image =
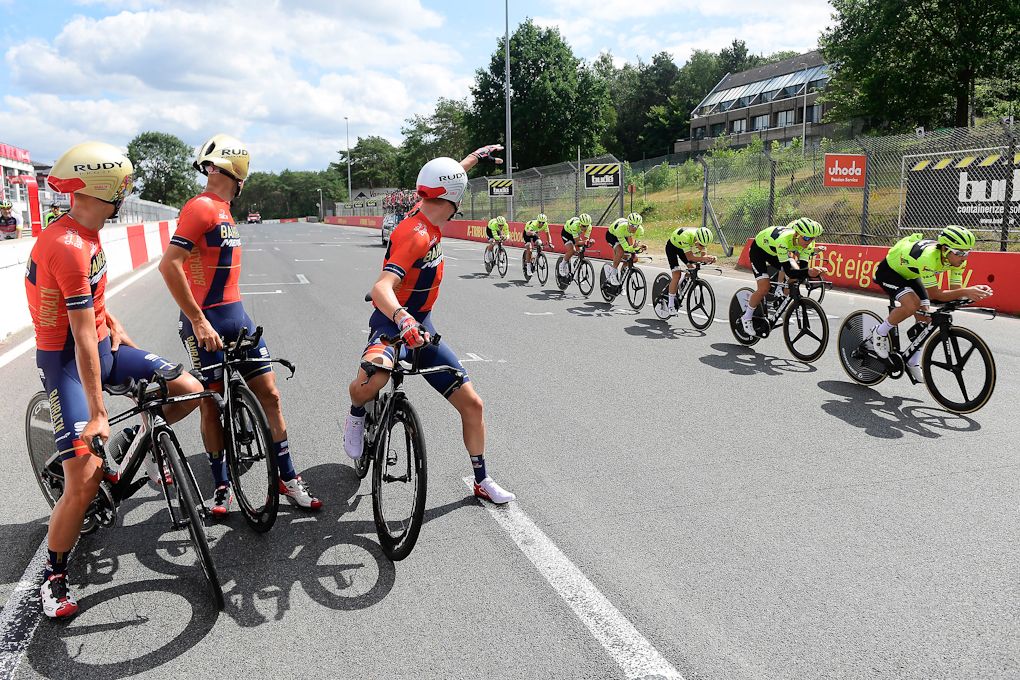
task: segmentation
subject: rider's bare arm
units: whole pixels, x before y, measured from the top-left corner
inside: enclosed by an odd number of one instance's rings
[[[382,314],[398,323],[403,317],[409,314],[405,311],[394,320],[394,315],[401,306],[398,301],[395,289],[400,283],[400,277],[390,272],[382,271],[371,291],[371,298]]]

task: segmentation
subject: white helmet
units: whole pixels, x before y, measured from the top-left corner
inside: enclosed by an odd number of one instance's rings
[[[448,201],[458,207],[464,195],[468,182],[467,174],[461,164],[452,158],[446,157],[440,157],[430,161],[423,166],[418,175],[416,184],[418,196],[424,199],[442,199]]]

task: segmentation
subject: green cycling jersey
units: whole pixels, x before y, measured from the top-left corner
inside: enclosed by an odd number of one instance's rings
[[[549,231],[549,227],[548,223],[542,223],[535,220],[530,220],[525,225],[525,229],[527,232],[536,233],[547,232]]]
[[[498,235],[499,239],[508,238],[510,233],[508,224],[504,223],[501,227],[497,219],[493,219],[488,222],[488,228],[493,233]]]
[[[630,224],[626,218],[621,218],[614,221],[607,230],[617,238],[622,249],[626,252],[634,252],[635,248],[628,243],[628,238],[632,238],[636,241],[643,237],[644,233],[643,226],[638,226],[635,232],[630,232]]]
[[[572,236],[576,239],[579,235],[582,229],[584,229],[584,239],[588,239],[593,229],[592,224],[586,227],[583,227],[578,217],[571,217],[564,225],[563,230]]]
[[[792,256],[804,260],[810,260],[814,253],[816,243],[812,241],[807,247],[800,245],[798,233],[794,229],[777,226],[761,230],[755,237],[755,244],[767,253],[778,258],[781,262],[787,260]]]
[[[675,230],[669,237],[669,242],[675,247],[685,252],[693,252],[695,251],[704,252],[705,247],[696,241],[697,228],[684,228],[682,227]]]
[[[900,240],[890,248],[886,261],[895,272],[907,280],[921,279],[922,285],[927,289],[938,285],[938,275],[943,272],[948,272],[949,284],[953,286],[962,286],[965,263],[959,267],[952,267],[944,257],[936,240],[923,239],[923,234],[916,233]]]

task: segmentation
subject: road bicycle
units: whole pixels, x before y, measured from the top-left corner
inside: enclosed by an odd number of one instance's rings
[[[595,282],[594,268],[586,256],[587,249],[593,245],[594,241],[590,239],[582,245],[575,247],[575,252],[569,263],[569,271],[566,277],[560,275],[560,265],[565,257],[559,256],[554,266],[557,287],[564,292],[571,282],[576,281],[579,290],[586,299],[593,291]]]
[[[705,330],[711,325],[714,319],[716,304],[714,292],[710,284],[699,276],[702,264],[696,263],[687,270],[674,298],[681,304],[685,303],[688,318],[693,327],[698,330]],[[657,317],[664,320],[670,318],[671,314],[665,313],[665,305],[668,305],[668,290],[672,277],[670,273],[660,273],[653,282],[652,293],[652,306]],[[717,267],[712,267],[721,274],[722,270]]]
[[[804,295],[820,303],[824,300],[826,292],[832,285],[827,285],[823,272],[814,277],[810,276],[803,280]],[[767,269],[773,282],[779,282],[779,274],[784,270],[770,266]]]
[[[531,262],[540,284],[544,285],[548,279],[548,263],[547,258],[543,251],[543,246],[540,239],[536,239],[532,251],[532,258]],[[530,250],[526,247],[522,256],[522,271],[526,282],[530,281],[532,274],[529,270],[527,255]]]
[[[492,269],[496,267],[501,278],[506,276],[508,268],[508,256],[501,240],[496,240],[493,249],[490,253],[483,253],[483,263],[487,274],[491,273]]]
[[[172,529],[187,530],[217,608],[222,609],[225,601],[205,531],[205,521],[209,514],[202,499],[195,476],[173,430],[162,415],[164,406],[205,398],[213,399],[222,410],[224,405],[221,395],[212,390],[177,396],[168,396],[168,383],[183,375],[183,366],[178,366],[157,370],[152,379],[122,386],[103,387],[110,395],[131,397],[135,406],[109,419],[109,424],[113,426],[139,415],[142,424],[115,432],[105,447],[97,436],[93,441],[93,450],[102,458],[107,469],[96,496],[88,508],[81,534],[89,534],[101,527],[111,527],[116,521],[120,504],[130,498],[151,481],[160,487],[167,505]],[[34,475],[46,501],[53,507],[64,492],[63,468],[54,444],[48,394],[41,390],[30,399],[26,416],[26,436],[29,459]],[[148,472],[136,479],[144,463]]]
[[[356,472],[362,480],[373,467],[372,488],[373,514],[380,547],[391,560],[398,561],[407,557],[414,548],[422,526],[427,488],[427,462],[425,437],[419,417],[403,389],[403,381],[406,376],[449,373],[455,376],[458,388],[464,382],[466,374],[450,366],[420,368],[421,349],[407,349],[399,338],[380,336],[379,341],[393,348],[399,358],[389,372],[389,389],[364,406],[366,410],[363,455],[353,463]],[[430,338],[430,345],[438,345],[441,337],[437,334]]]
[[[613,285],[607,277],[604,267],[600,274],[600,289],[604,299],[608,303],[612,303],[619,294],[625,289],[628,302],[633,309],[639,310],[644,306],[648,292],[645,274],[633,263],[637,258],[637,253],[627,252],[624,256],[621,263],[620,285]],[[638,252],[643,252],[646,248],[642,246]]]
[[[974,303],[968,299],[959,299],[940,305],[930,313],[930,321],[918,321],[906,332],[910,344],[902,351],[898,330],[895,326],[889,333],[890,354],[888,359],[883,359],[876,354],[871,342],[872,332],[883,320],[873,312],[860,309],[847,316],[840,328],[838,339],[839,359],[848,376],[860,385],[873,386],[888,378],[897,379],[906,375],[914,385],[919,382],[907,369],[907,361],[919,350],[923,381],[932,397],[944,408],[957,413],[968,413],[978,410],[988,402],[994,390],[996,379],[996,369],[993,356],[987,344],[974,332],[967,328],[953,325],[953,313]],[[968,308],[963,311],[986,314],[995,319],[997,311],[987,308]]]
[[[741,319],[754,290],[746,287],[738,289],[731,300],[729,314],[731,332],[737,341],[746,346],[752,346],[781,325],[785,343],[790,352],[799,360],[808,363],[816,361],[825,351],[829,336],[829,327],[827,317],[821,305],[815,300],[804,295],[800,289],[804,282],[798,278],[782,283],[772,281],[769,292],[756,309],[753,318],[755,336],[745,334]],[[820,281],[815,284],[824,287],[832,286],[830,281]]]

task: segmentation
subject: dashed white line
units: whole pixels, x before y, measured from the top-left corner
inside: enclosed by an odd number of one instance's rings
[[[0,679],[6,680],[13,677],[32,639],[41,617],[38,589],[42,580],[42,574],[47,556],[47,543],[44,539],[26,568],[19,582],[10,595],[0,614]]]
[[[486,509],[553,588],[563,599],[629,679],[650,678],[684,679],[683,677],[561,551],[521,509],[516,502],[501,507],[483,503]],[[474,478],[466,477],[464,481],[471,489]]]

